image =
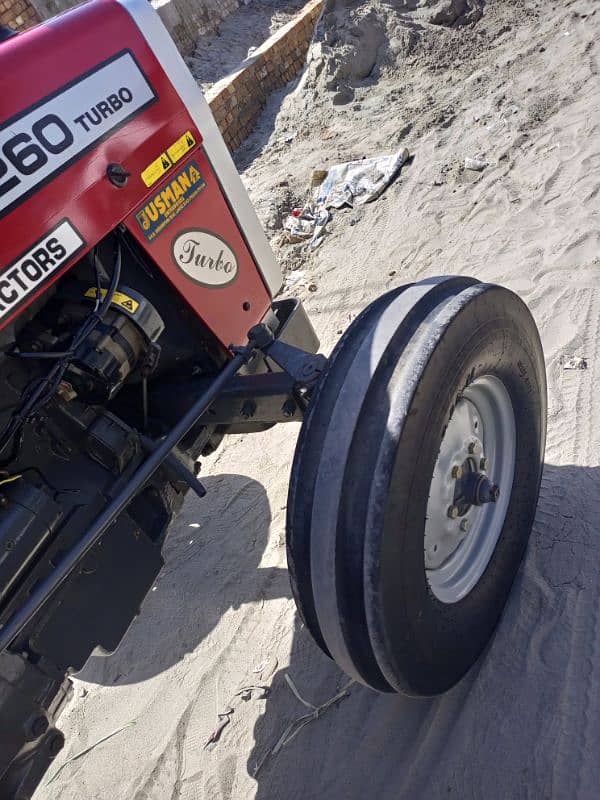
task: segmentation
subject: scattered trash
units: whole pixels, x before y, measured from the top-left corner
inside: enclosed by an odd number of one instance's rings
[[[378,198],[397,176],[409,157],[409,151],[404,148],[390,155],[352,161],[340,164],[330,168],[317,193],[316,202],[326,208],[340,208],[346,205],[354,206],[373,201]]]
[[[329,170],[319,169],[314,169],[311,178],[311,185],[313,188],[321,185],[327,176]]]
[[[211,744],[218,742],[224,729],[230,722],[230,718],[234,711],[233,707],[229,707],[217,715],[219,721],[217,726],[210,735],[204,746],[204,750]]]
[[[483,159],[476,158],[472,158],[466,157],[464,163],[465,169],[474,171],[482,172],[488,165],[489,167],[489,162]]]
[[[289,135],[284,139],[284,143],[287,144],[291,144],[294,140],[297,134],[295,132]]]
[[[331,220],[330,208],[354,207],[377,199],[397,176],[402,166],[409,157],[409,152],[405,147],[394,154],[342,163],[327,170],[315,168],[311,177],[311,185],[315,190],[314,201],[306,204],[303,209],[295,209],[286,216],[283,224],[286,243],[295,243],[310,240],[310,249],[318,247],[323,241],[327,223]]]
[[[585,357],[575,356],[567,358],[563,361],[563,369],[568,370],[584,370],[588,367],[587,360]]]
[[[318,290],[318,286],[315,284],[313,283],[308,286],[308,291],[312,293],[316,292]]]
[[[290,288],[300,283],[305,276],[305,272],[302,270],[295,270],[286,276],[285,280],[285,284],[286,288]]]
[[[241,688],[232,697],[229,704],[221,712],[217,714],[218,724],[211,733],[204,745],[205,750],[211,745],[215,744],[219,741],[224,730],[231,722],[231,718],[235,711],[235,701],[238,699],[245,701],[251,700],[253,692],[261,692],[255,699],[265,699],[268,695],[270,691],[270,687],[263,685],[256,685],[252,684]]]
[[[327,223],[331,218],[330,212],[324,208],[318,208],[312,203],[308,203],[301,209],[295,209],[288,215],[284,221],[284,229],[287,233],[287,239],[288,243],[295,243],[310,239],[311,248],[318,246],[322,240],[325,227]]]
[[[77,753],[65,761],[54,773],[45,784],[46,786],[52,783],[58,776],[66,766],[82,757],[94,749],[101,744],[107,741],[113,737],[136,724],[136,720],[133,720],[128,722],[119,728],[102,737],[92,744]]]

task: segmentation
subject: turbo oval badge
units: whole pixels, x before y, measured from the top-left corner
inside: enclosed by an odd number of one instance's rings
[[[195,229],[188,229],[180,233],[172,242],[172,250],[173,258],[178,267],[192,280],[204,286],[211,287],[222,287],[234,281],[238,272],[238,264],[235,254],[226,242],[212,232]]]

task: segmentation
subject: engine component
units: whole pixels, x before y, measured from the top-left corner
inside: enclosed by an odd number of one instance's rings
[[[15,589],[19,581],[30,567],[34,564],[40,553],[47,545],[48,541],[63,515],[61,506],[50,496],[45,488],[35,486],[18,475],[0,478],[0,607]]]
[[[139,292],[125,286],[113,292],[109,307],[102,319],[75,349],[63,377],[73,395],[86,402],[99,404],[108,402],[113,399],[131,373],[138,367],[143,367],[147,375],[156,367],[161,349],[156,343],[164,328],[164,324],[156,308]],[[52,323],[32,340],[27,331],[22,334],[23,347],[38,353],[51,353],[64,342],[67,331],[71,331],[75,322],[83,320],[90,312],[99,295],[96,287],[86,288],[79,282],[73,282],[62,287],[55,297],[47,315]],[[101,289],[100,294],[103,300],[107,295],[107,290]]]
[[[27,798],[32,795],[52,760],[62,749],[65,736],[54,726],[72,691],[70,680],[50,675],[31,662],[15,655],[6,653],[0,655],[0,707],[2,711],[2,724],[0,728],[0,798]]]

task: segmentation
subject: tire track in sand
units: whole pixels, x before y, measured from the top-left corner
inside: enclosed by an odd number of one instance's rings
[[[599,760],[588,758],[600,741],[600,591],[597,558],[585,546],[576,547],[574,554],[582,566],[578,580],[561,587],[567,594],[565,619],[571,620],[565,684],[557,714],[561,723],[552,783],[552,797],[586,800],[596,797],[600,780]],[[564,411],[573,417],[574,432],[569,460],[581,468],[570,472],[574,477],[572,484],[566,488],[577,511],[573,526],[574,539],[585,526],[593,527],[600,512],[600,479],[592,468],[598,466],[598,433],[592,429],[600,418],[600,367],[598,363],[600,328],[600,293],[592,289],[584,318],[584,338],[583,345],[588,362],[588,370],[565,373],[563,384]],[[561,471],[555,470],[553,483],[557,484]],[[564,489],[557,485],[545,487],[550,491]]]

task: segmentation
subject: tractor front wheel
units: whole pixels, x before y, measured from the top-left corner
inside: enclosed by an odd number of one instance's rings
[[[288,558],[293,590],[301,616],[317,643],[350,676],[375,689],[424,696],[435,695],[453,686],[477,660],[495,629],[526,547],[535,513],[543,465],[546,419],[546,386],[543,353],[533,317],[519,297],[504,288],[461,277],[432,279],[397,289],[374,302],[352,324],[334,350],[303,424],[294,458],[288,503]]]

